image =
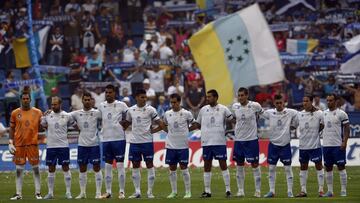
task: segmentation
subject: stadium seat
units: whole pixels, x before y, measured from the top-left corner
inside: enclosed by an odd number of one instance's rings
[[[130,28],[131,26],[131,33],[133,36],[136,35],[143,35],[144,33],[144,23],[140,22],[134,22],[136,23],[131,23]]]

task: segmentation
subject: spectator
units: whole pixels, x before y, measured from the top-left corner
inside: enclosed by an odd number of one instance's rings
[[[128,98],[130,103],[130,106],[134,105],[136,102],[134,98],[133,98],[129,92],[129,89],[127,88],[122,88],[120,92],[119,90],[120,95],[119,93],[120,96],[119,99],[122,100],[125,98]]]
[[[291,107],[299,109],[302,105],[302,100],[305,94],[304,87],[302,83],[301,84],[301,80],[299,77],[295,77],[294,82],[289,84],[289,94],[291,99],[290,101],[290,105]]]
[[[165,71],[161,69],[160,68],[158,65],[156,65],[152,67],[154,68],[147,71],[146,72],[150,82],[150,87],[155,91],[156,95],[156,96],[163,95],[164,95],[165,86],[164,81]]]
[[[70,20],[66,25],[65,23],[64,29],[65,39],[70,49],[70,51],[74,51],[75,49],[78,51],[80,47],[80,41],[81,25],[79,19],[78,21],[76,10],[72,9],[70,9]]]
[[[146,104],[147,103],[149,105],[155,106],[156,99],[156,95],[154,89],[153,90],[150,86],[150,82],[149,79],[144,79],[143,83],[143,87],[146,92],[147,100]]]
[[[145,62],[154,58],[155,52],[154,53],[153,48],[151,44],[148,44],[146,47],[145,51],[142,51],[140,55],[140,58],[141,62]]]
[[[72,10],[78,13],[81,11],[81,7],[80,6],[77,2],[76,0],[70,0],[70,1],[67,5],[66,3],[65,9],[65,13],[71,13]]]
[[[186,105],[190,112],[191,111],[193,113],[194,117],[197,117],[197,115],[200,109],[205,103],[205,90],[202,88],[198,86],[198,82],[197,80],[193,80],[190,84],[189,90],[187,92],[185,97],[186,99]]]
[[[155,16],[153,15],[148,15],[147,20],[145,24],[144,31],[145,29],[144,33],[147,34],[149,34],[153,36],[154,35],[156,34],[156,25]]]
[[[141,11],[141,1],[139,0],[127,0],[128,13],[129,21],[132,22],[140,21]]]
[[[89,91],[92,97],[93,99],[94,97],[95,103],[95,107],[98,108],[100,104],[104,101],[105,101],[105,93],[102,89],[101,87],[97,87],[96,86],[95,91]]]
[[[180,95],[182,97],[184,94],[184,85],[183,87],[180,83],[180,81],[178,77],[174,77],[173,84],[168,88],[167,95],[170,96],[171,94],[175,94],[175,93]]]
[[[173,57],[174,57],[174,53],[172,49],[171,50],[172,44],[172,42],[170,38],[166,38],[165,43],[159,50],[160,55],[160,59],[167,60]]]
[[[139,48],[140,52],[144,52],[149,45],[153,46],[151,47],[153,52],[156,52],[158,50],[158,46],[157,43],[154,42],[152,38],[152,35],[148,34],[145,34],[144,37],[145,40],[142,42]]]
[[[87,11],[85,11],[84,14],[81,26],[82,26],[83,34],[82,33],[83,43],[83,48],[89,50],[87,51],[93,50],[95,43],[95,38],[94,34],[95,26],[95,22],[93,16]]]
[[[95,28],[96,34],[99,39],[103,37],[107,37],[110,36],[111,32],[111,21],[112,23],[111,17],[108,13],[108,9],[105,7],[101,7],[100,12],[100,16],[98,16],[96,20],[96,24]]]
[[[323,111],[326,110],[327,107],[326,106],[324,102],[321,102],[321,97],[320,99],[321,93],[315,93],[314,96],[313,105],[314,107]]]
[[[49,54],[48,60],[48,64],[50,65],[61,66],[62,64],[63,53],[63,49],[64,35],[61,34],[61,30],[60,27],[56,27],[53,34],[52,34],[49,42],[51,46],[51,50]]]
[[[70,84],[71,89],[74,90],[79,84],[82,80],[82,75],[84,71],[84,69],[81,63],[77,60],[78,58],[78,56],[75,51],[71,55],[71,57],[69,63],[66,65],[70,68],[70,72],[68,76],[68,80]]]
[[[102,67],[103,63],[102,62],[99,58],[97,52],[93,51],[92,53],[92,57],[89,59],[88,60],[86,66],[87,76],[87,80],[91,82],[101,81],[102,79]]]
[[[134,46],[133,41],[134,40],[128,39],[127,42],[126,46],[124,47],[123,54],[123,62],[135,62],[135,53],[138,52],[137,48]]]
[[[323,90],[326,95],[331,94],[329,93],[334,93],[334,92],[337,88],[338,90],[335,78],[333,75],[330,75],[328,78],[328,82],[323,85]]]
[[[81,7],[84,12],[88,12],[92,15],[95,15],[96,13],[96,6],[93,2],[92,4],[92,0],[86,0],[85,3],[83,3]]]
[[[106,55],[106,45],[107,39],[106,37],[102,37],[99,42],[95,45],[94,51],[96,52],[99,60],[103,63],[105,63]]]
[[[161,118],[163,118],[164,115],[166,111],[170,109],[169,103],[166,99],[165,96],[159,96],[158,99],[158,104],[156,109],[157,109],[158,116]]]
[[[71,97],[71,105],[72,111],[74,111],[82,109],[83,107],[82,99],[83,91],[79,86],[78,88],[76,88],[74,93]]]
[[[342,86],[352,95],[353,95],[353,99],[354,105],[353,104],[354,110],[359,111],[360,109],[360,83],[356,84],[355,83],[354,87],[353,87],[346,85]]]

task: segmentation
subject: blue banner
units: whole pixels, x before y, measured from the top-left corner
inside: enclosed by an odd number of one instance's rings
[[[127,69],[132,68],[137,64],[134,62],[120,62],[118,63],[110,63],[105,65],[105,70],[114,69]]]
[[[42,80],[40,79],[32,79],[30,80],[26,80],[16,81],[8,83],[4,83],[4,88],[7,89],[14,89],[25,86],[40,85],[42,84]]]
[[[350,129],[351,129],[350,133],[350,137],[358,137],[359,139],[360,135],[360,112],[348,112],[349,119],[350,123]]]

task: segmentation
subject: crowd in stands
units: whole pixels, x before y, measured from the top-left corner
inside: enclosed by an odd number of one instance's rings
[[[84,91],[91,92],[96,107],[104,98],[104,82],[112,82],[119,87],[118,99],[130,105],[136,104],[132,93],[139,88],[145,88],[149,101],[162,116],[169,107],[169,94],[178,93],[183,97],[183,105],[195,114],[205,103],[205,83],[200,70],[193,58],[187,42],[191,35],[200,29],[208,22],[222,16],[236,11],[254,2],[258,2],[272,30],[284,64],[286,80],[273,85],[252,87],[250,98],[258,102],[264,107],[272,107],[272,96],[281,92],[285,96],[289,107],[300,108],[303,96],[309,94],[316,96],[314,105],[321,109],[325,109],[324,98],[327,93],[335,92],[341,96],[337,105],[347,111],[360,111],[360,86],[359,75],[344,75],[338,73],[340,61],[348,54],[342,43],[360,34],[359,17],[359,2],[351,0],[330,0],[308,1],[310,6],[300,4],[280,13],[278,0],[239,1],[215,1],[215,15],[206,10],[202,12],[197,9],[194,0],[166,1],[140,0],[34,0],[32,9],[34,22],[43,20],[43,24],[34,24],[34,33],[49,21],[53,21],[48,35],[46,51],[39,64],[68,68],[69,72],[53,71],[41,72],[44,83],[44,91],[47,99],[56,94],[63,98],[63,109],[67,111],[82,109],[81,96]],[[40,98],[40,87],[36,83],[29,86],[8,88],[5,84],[16,81],[32,79],[36,77],[32,68],[17,68],[11,43],[15,38],[28,37],[27,5],[25,0],[5,0],[0,2],[0,109],[2,122],[8,126],[10,112],[19,106],[19,92],[27,90],[32,92],[32,105],[44,108]],[[310,53],[294,55],[286,52],[287,39],[319,39],[319,45]]]

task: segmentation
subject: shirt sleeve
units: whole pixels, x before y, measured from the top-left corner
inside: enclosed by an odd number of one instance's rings
[[[132,109],[128,109],[126,113],[126,121],[130,122],[131,124],[132,120],[131,114],[130,110]]]
[[[194,118],[191,112],[187,111],[187,120],[189,124],[193,122],[194,122]]]
[[[264,111],[260,104],[256,102],[255,105],[255,109],[257,114],[259,115],[264,113]]]
[[[225,108],[225,116],[226,120],[229,120],[233,119],[233,115],[231,111],[226,107]]]
[[[152,110],[150,112],[151,120],[154,120],[155,121],[160,119],[160,117],[159,117],[155,108],[151,107],[150,109]]]
[[[199,112],[199,113],[195,122],[201,125],[202,118],[202,114],[203,110],[201,108]]]
[[[10,122],[10,126],[11,128],[15,128],[16,124],[16,116],[17,116],[15,111],[14,110],[11,114]]]
[[[349,119],[347,114],[343,111],[339,111],[342,113],[339,114],[339,118],[342,124],[346,124],[349,123]]]
[[[320,124],[324,124],[324,115],[322,111],[318,111],[319,116],[318,114],[319,118],[319,120]]]
[[[46,116],[42,116],[41,119],[40,125],[42,126],[46,126],[47,124]]]

